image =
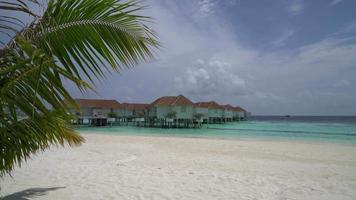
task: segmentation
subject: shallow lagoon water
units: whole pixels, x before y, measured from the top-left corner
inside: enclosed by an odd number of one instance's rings
[[[301,120],[297,118],[293,119],[275,118],[275,120],[270,120],[274,117],[266,118],[258,118],[254,117],[248,121],[236,122],[232,122],[224,124],[206,125],[199,129],[166,129],[128,126],[86,127],[79,128],[80,133],[92,133],[99,132],[107,134],[122,135],[166,136],[181,137],[194,137],[215,138],[224,139],[265,140],[292,140],[308,142],[327,142],[356,145],[356,119],[355,121],[349,118],[345,120],[341,118],[338,120],[326,120],[323,118],[320,120],[311,119],[308,123],[307,119]]]

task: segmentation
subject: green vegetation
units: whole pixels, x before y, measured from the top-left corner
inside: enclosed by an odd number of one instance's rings
[[[1,14],[0,19],[0,31],[10,38],[1,41],[0,58],[0,177],[12,171],[16,165],[19,165],[34,153],[45,149],[51,145],[79,145],[85,140],[73,130],[69,123],[73,116],[70,113],[69,108],[79,109],[73,98],[63,85],[64,81],[74,84],[83,92],[93,89],[92,85],[96,79],[104,79],[106,71],[117,71],[134,66],[153,57],[152,51],[159,46],[153,31],[146,25],[150,18],[135,14],[143,8],[134,1],[122,2],[115,0],[49,0],[47,5],[42,5],[36,0],[6,0],[0,2],[0,12],[24,13],[32,17],[33,21],[27,26],[16,13],[11,17]],[[30,9],[35,5],[45,11],[40,15]]]
[[[110,112],[106,115],[110,118],[117,118],[118,117],[116,113],[114,112]]]
[[[176,118],[177,113],[175,111],[168,113],[166,116],[166,118],[172,119]]]
[[[143,112],[139,112],[135,115],[140,118],[141,118],[145,117],[145,113]]]

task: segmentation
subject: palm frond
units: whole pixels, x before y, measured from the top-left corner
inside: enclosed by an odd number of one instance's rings
[[[105,71],[119,71],[124,68],[134,66],[153,57],[153,50],[159,47],[155,34],[146,24],[151,18],[134,14],[142,8],[134,1],[121,3],[116,0],[50,0],[43,16],[39,17],[29,9],[28,3],[39,3],[35,0],[20,0],[0,1],[0,10],[22,12],[34,16],[34,21],[28,25],[16,18],[0,16],[0,31],[11,37],[10,31],[15,32],[16,36],[0,50],[0,176],[10,172],[24,160],[37,151],[43,150],[53,144],[58,145],[68,144],[73,145],[83,143],[83,138],[75,133],[69,123],[72,118],[71,109],[79,109],[71,95],[63,85],[63,80],[69,80],[82,90],[93,89],[83,78],[84,76],[93,82],[93,77],[100,78],[105,77]]]
[[[5,48],[14,48],[14,42],[12,39],[18,35],[20,35],[27,30],[26,23],[22,21],[24,16],[23,15],[27,16],[31,16],[30,19],[38,19],[39,15],[31,11],[30,7],[35,5],[40,6],[39,2],[36,0],[0,0],[0,9],[1,13],[0,18],[0,33],[7,36],[5,41],[2,37],[0,42],[1,44],[0,55],[2,55]]]
[[[141,62],[153,57],[152,51],[159,46],[153,31],[143,24],[150,18],[133,14],[132,13],[141,9],[134,0],[124,3],[117,3],[117,0],[69,0],[67,1],[51,1],[48,6],[47,10],[40,22],[41,26],[36,31],[38,34],[37,41],[56,57],[67,70],[79,78],[82,73],[91,80],[93,76],[98,78],[103,77],[106,71],[110,71],[110,69],[119,70],[125,67],[131,67]],[[80,70],[76,69],[78,65]]]
[[[8,1],[4,0],[6,1],[0,1],[0,10],[3,10],[14,11],[26,13],[34,17],[39,17],[38,15],[31,11],[31,10],[28,5],[25,1],[17,0]],[[38,2],[34,0],[26,0],[33,3],[37,3],[38,5]]]
[[[85,140],[73,131],[72,127],[69,126],[67,120],[64,120],[62,115],[52,111],[39,116],[35,120],[29,119],[24,119],[11,123],[1,120],[1,124],[5,124],[7,126],[0,126],[1,133],[0,142],[1,146],[0,157],[0,177],[6,173],[10,173],[13,169],[15,165],[21,166],[22,161],[30,157],[30,155],[42,150],[43,151],[51,145],[64,145],[65,141],[70,145],[77,145],[83,142]],[[4,111],[0,115],[2,120],[5,114],[4,115]]]
[[[19,48],[16,52],[10,52],[1,59],[0,78],[0,134],[1,132],[0,143],[1,148],[0,155],[0,176],[11,171],[16,164],[20,164],[20,161],[27,158],[33,153],[39,150],[43,150],[51,144],[57,144],[64,145],[65,141],[70,144],[80,144],[83,140],[82,136],[77,135],[69,125],[71,116],[68,112],[69,106],[76,107],[75,102],[62,84],[60,77],[65,77],[70,80],[83,87],[90,87],[86,83],[81,80],[76,79],[54,63],[53,58],[48,56],[43,50],[35,48],[35,45],[21,38],[17,38],[16,42]],[[56,76],[54,72],[59,73],[61,76]]]

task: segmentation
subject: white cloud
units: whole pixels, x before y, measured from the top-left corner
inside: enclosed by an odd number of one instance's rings
[[[329,5],[329,6],[333,6],[338,4],[342,2],[344,0],[332,0]]]
[[[283,32],[278,38],[273,41],[272,42],[273,45],[278,46],[283,46],[288,39],[294,35],[295,31],[293,30],[287,30]]]
[[[333,34],[333,36],[341,34],[344,34],[356,32],[356,20],[355,20],[353,21],[352,21],[348,23],[341,27],[338,31]]]
[[[245,81],[233,72],[233,68],[230,64],[220,60],[212,59],[205,61],[201,59],[198,59],[195,65],[187,68],[185,73],[175,78],[176,87],[180,91],[195,95],[201,95],[208,96],[213,94],[218,95],[241,95],[245,94],[245,89],[246,85]]]
[[[348,80],[342,79],[344,80],[341,80],[337,81],[334,85],[334,87],[341,87],[350,86],[351,84],[352,83]]]
[[[353,38],[346,38],[341,39],[337,38],[332,38],[327,38],[319,42],[308,45],[302,46],[304,47],[299,48],[299,53],[297,57],[300,64],[304,64],[306,66],[313,66],[314,68],[318,67],[323,69],[330,68],[340,69],[344,67],[351,67],[356,64],[356,60],[354,54],[356,51],[356,44],[346,44],[344,43]]]
[[[174,1],[168,0],[163,3],[155,0],[148,14],[156,19],[155,28],[163,45],[156,61],[126,72],[120,77],[114,76],[96,90],[101,93],[103,98],[116,98],[120,101],[130,99],[140,102],[149,102],[162,95],[176,95],[181,93],[194,100],[215,100],[222,103],[229,103],[242,106],[256,114],[347,114],[356,109],[355,99],[356,95],[350,90],[355,87],[356,79],[353,74],[356,74],[356,44],[348,38],[341,39],[335,36],[330,36],[317,42],[296,49],[292,49],[281,52],[277,51],[263,51],[243,46],[239,40],[238,32],[230,30],[228,26],[224,26],[224,20],[217,16],[208,20],[192,21],[192,10],[185,10],[180,7],[181,1]],[[293,35],[292,31],[287,31],[273,42],[277,45],[283,44]],[[189,3],[190,7],[196,9],[196,1],[187,0],[183,3]],[[330,98],[333,102],[327,101],[326,92],[333,94]],[[334,85],[342,85],[349,84],[348,87],[336,87]],[[348,80],[338,83],[334,80]],[[337,105],[342,105],[342,108],[336,109]]]
[[[225,3],[225,4],[229,6],[234,6],[238,4],[238,0],[227,0],[223,2]]]
[[[214,14],[215,10],[214,11],[216,3],[212,0],[200,0],[198,3],[198,13],[199,11],[198,16],[201,17],[205,17],[210,16]]]
[[[293,15],[297,15],[301,13],[304,7],[303,0],[293,0],[291,4],[289,5],[288,9],[289,13]]]

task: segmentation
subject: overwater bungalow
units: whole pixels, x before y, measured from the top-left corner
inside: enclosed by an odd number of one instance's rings
[[[213,109],[211,111],[213,117],[211,121],[211,123],[223,123],[225,122],[224,115],[224,106],[223,106],[219,104],[214,101],[212,101],[212,107]]]
[[[214,101],[211,101],[207,102],[199,102],[195,103],[196,108],[196,112],[204,115],[203,120],[204,118],[204,123],[223,123],[224,121],[223,116],[224,118],[224,107],[220,105]]]
[[[79,124],[86,124],[98,126],[103,126],[107,124],[109,122],[114,122],[113,118],[115,118],[115,116],[109,116],[113,113],[115,113],[115,110],[119,108],[120,107],[120,103],[119,102],[115,100],[93,99],[76,99],[76,101],[80,108],[80,112],[76,112],[73,108],[72,112],[77,116],[77,120],[76,123]]]
[[[210,103],[208,102],[198,102],[196,103],[195,104],[195,113],[196,115],[200,115],[203,123],[208,123],[209,117],[209,107]]]
[[[121,103],[114,111],[116,115],[116,121],[120,123],[127,123],[128,121],[127,119],[131,117],[132,116],[132,112],[129,110],[128,110],[126,105],[124,104],[126,103]]]
[[[238,106],[236,106],[235,108],[234,106],[233,113],[233,119],[236,121],[245,120],[248,116],[248,115],[247,111],[242,108]]]
[[[122,103],[120,107],[122,107],[119,109],[123,110],[123,115],[126,121],[133,122],[135,122],[136,125],[141,126],[145,125],[146,120],[147,122],[149,110],[150,108],[150,104],[138,103]]]
[[[76,99],[77,102],[80,108],[80,112],[72,111],[78,118],[72,123],[79,124],[83,124],[99,126],[116,123],[124,125],[129,125],[161,127],[194,127],[201,126],[202,123],[216,124],[234,121],[238,121],[246,119],[248,113],[240,107],[234,107],[229,104],[225,105],[220,105],[214,101],[194,103],[183,95],[176,96],[164,96],[157,99],[150,104],[138,103],[120,103],[115,100],[93,99]]]
[[[155,119],[154,126],[160,125],[165,126],[185,127],[189,127],[194,126],[194,120],[195,108],[194,103],[183,95],[176,96],[167,96],[161,97],[152,102],[150,108],[149,115],[151,119]]]
[[[224,110],[224,114],[223,116],[225,121],[228,122],[232,122],[233,120],[233,116],[234,118],[233,114],[234,108],[232,105],[228,104],[223,106]]]

